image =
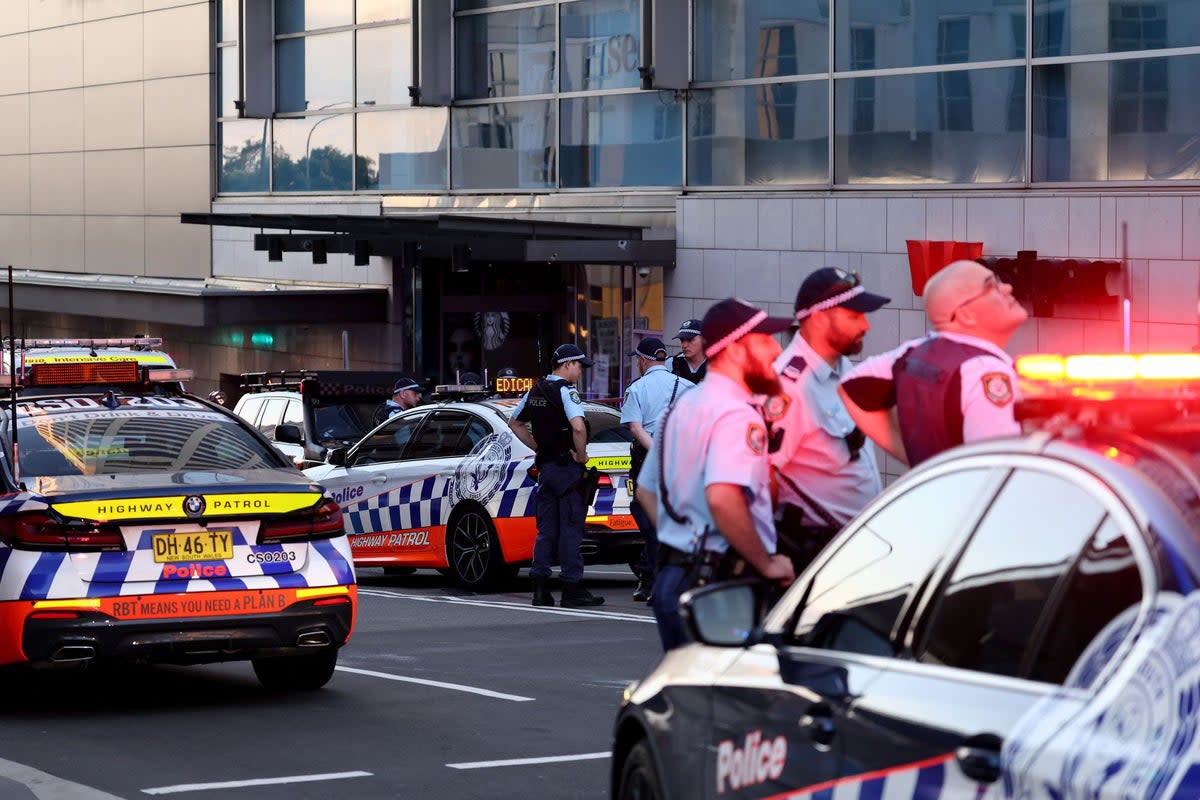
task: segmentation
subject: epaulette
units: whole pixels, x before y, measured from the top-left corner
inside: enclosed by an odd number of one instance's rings
[[[795,355],[782,370],[781,375],[791,380],[799,380],[807,366],[807,362],[802,355]]]

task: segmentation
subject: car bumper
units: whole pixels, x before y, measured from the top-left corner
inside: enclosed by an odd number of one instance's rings
[[[637,562],[640,558],[646,539],[627,514],[608,518],[602,521],[590,516],[585,524],[581,548],[585,563],[598,564],[623,564]]]

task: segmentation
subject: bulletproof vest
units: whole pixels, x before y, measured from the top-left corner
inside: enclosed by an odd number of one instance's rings
[[[911,349],[894,363],[893,372],[899,428],[910,466],[914,466],[947,449],[963,443],[963,425],[960,366],[971,357],[991,354],[987,350],[938,336]]]
[[[572,384],[564,379],[540,379],[529,392],[524,407],[517,420],[530,423],[532,435],[538,446],[539,456],[553,459],[566,455],[574,446],[571,426],[562,401],[561,388]]]
[[[707,360],[703,362],[698,370],[693,373],[683,354],[677,354],[671,360],[671,371],[676,375],[688,380],[693,383],[699,383],[705,376],[707,369]]]

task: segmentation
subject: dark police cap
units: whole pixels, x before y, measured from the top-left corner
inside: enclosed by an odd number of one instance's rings
[[[394,395],[406,390],[411,390],[420,393],[422,389],[421,385],[413,379],[408,377],[401,377],[395,382],[393,389],[393,395]]]
[[[687,319],[681,324],[678,332],[673,338],[683,341],[691,339],[701,334],[702,325],[702,321],[698,319]]]
[[[665,361],[667,354],[665,346],[661,339],[654,337],[648,337],[640,341],[631,355],[641,356],[648,359],[659,361]]]
[[[552,360],[555,366],[560,366],[571,361],[580,361],[583,367],[588,368],[594,365],[594,361],[586,356],[582,350],[576,345],[571,343],[567,343],[559,346],[554,352]]]
[[[705,315],[701,324],[701,331],[706,343],[706,355],[711,358],[720,352],[730,344],[751,333],[772,334],[787,330],[792,325],[792,320],[788,318],[769,316],[766,311],[761,310],[738,298],[728,298],[713,305]]]
[[[868,292],[862,285],[857,274],[834,267],[825,267],[815,271],[806,278],[798,290],[794,308],[798,319],[802,319],[815,311],[825,310],[839,306],[863,313],[873,312],[890,302],[890,298]]]
[[[503,378],[513,378],[518,377],[518,374],[514,367],[506,367],[499,370],[496,377]]]
[[[482,379],[480,375],[474,372],[464,372],[459,375],[459,385],[482,385]]]

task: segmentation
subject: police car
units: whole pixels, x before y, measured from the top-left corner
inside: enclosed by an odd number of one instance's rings
[[[249,659],[261,683],[271,689],[311,689],[325,685],[335,668],[338,650],[350,637],[355,615],[356,589],[349,545],[343,532],[340,508],[319,485],[301,475],[261,436],[228,410],[178,390],[190,371],[144,366],[131,359],[29,363],[15,397],[3,397],[0,408],[0,664],[65,665],[129,661],[186,664]]]
[[[507,420],[519,401],[521,382],[506,378],[509,397],[490,396],[484,387],[441,386],[435,395],[440,401],[396,414],[347,451],[333,450],[329,464],[304,470],[307,476],[327,487],[342,506],[356,566],[383,567],[391,572],[437,567],[471,590],[494,587],[531,561],[536,530],[534,497],[537,481],[527,473],[534,463],[534,453],[513,436]],[[630,433],[620,422],[619,411],[590,401],[584,404],[589,433],[589,464],[600,470],[600,486],[587,513],[583,546],[585,560],[591,563],[629,563],[637,559],[644,541],[629,511],[633,487],[628,481]]]
[[[1027,435],[955,448],[908,472],[847,525],[764,618],[760,588],[747,582],[708,585],[685,596],[682,611],[697,642],[669,653],[650,675],[628,690],[616,720],[611,779],[616,798],[1094,798],[1200,798],[1200,360],[1200,354],[1022,357],[1017,366],[1026,399],[1017,407]]]
[[[65,364],[98,363],[116,361],[134,361],[141,365],[166,368],[173,368],[177,365],[171,355],[160,350],[164,341],[158,337],[135,336],[119,338],[4,338],[0,374],[10,375],[14,365],[18,375],[26,374],[34,364]]]

